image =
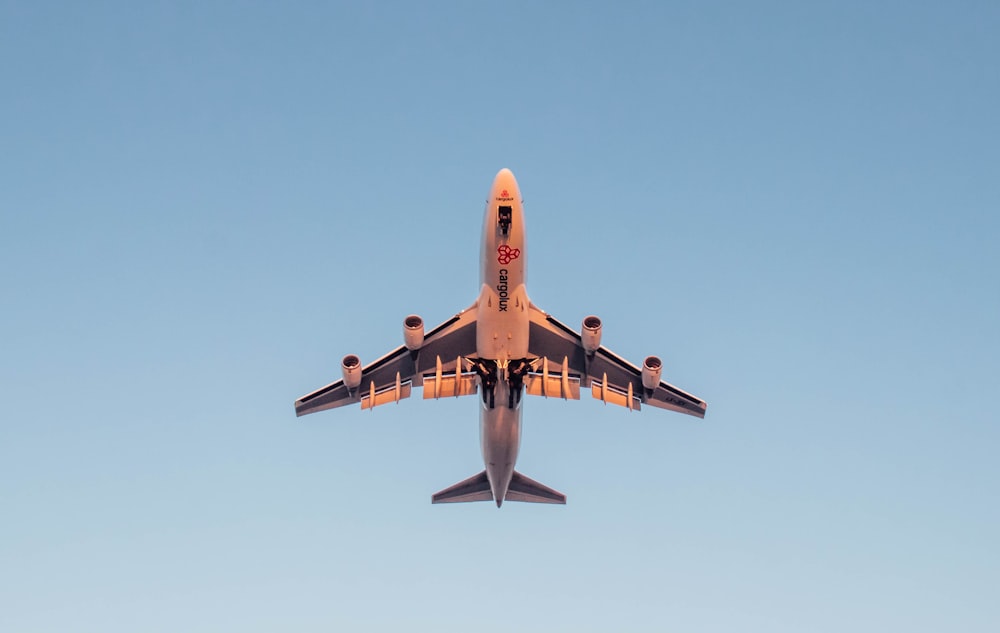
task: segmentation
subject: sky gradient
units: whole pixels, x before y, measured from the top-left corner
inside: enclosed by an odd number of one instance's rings
[[[519,631],[996,631],[1000,626],[1000,432],[995,405],[1000,368],[1000,41],[997,3],[425,3],[0,3],[0,7],[0,396],[0,630],[14,632]],[[589,313],[603,318],[605,346],[632,360],[661,355],[665,379],[709,402],[705,421],[653,409],[632,413],[594,401],[526,400],[519,471],[567,494],[568,506],[465,504],[431,506],[430,494],[481,470],[476,401],[406,401],[369,412],[351,408],[295,419],[294,399],[339,377],[340,357],[355,352],[367,363],[400,344],[403,316],[418,312],[431,328],[476,299],[483,200],[501,167],[513,169],[525,199],[529,295],[536,304],[574,327]]]

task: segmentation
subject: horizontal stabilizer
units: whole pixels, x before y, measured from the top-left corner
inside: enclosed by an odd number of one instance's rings
[[[492,501],[493,497],[486,471],[484,471],[432,495],[432,503],[450,503],[459,502]]]
[[[513,501],[558,504],[565,504],[567,499],[565,495],[515,471],[505,496],[505,501]]]

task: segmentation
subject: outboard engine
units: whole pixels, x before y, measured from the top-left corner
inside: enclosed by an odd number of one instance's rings
[[[404,319],[403,334],[405,347],[411,351],[416,351],[422,347],[424,340],[424,323],[421,317],[417,315],[409,315]]]
[[[641,372],[643,385],[647,389],[652,390],[659,386],[662,372],[662,363],[659,357],[653,356],[648,356],[644,361]]]
[[[601,320],[596,316],[591,315],[584,318],[581,331],[582,346],[587,354],[594,354],[600,346],[601,342],[602,326]]]
[[[361,362],[358,356],[351,354],[344,356],[342,362],[342,366],[343,380],[346,387],[352,392],[359,387],[362,375],[362,369]]]

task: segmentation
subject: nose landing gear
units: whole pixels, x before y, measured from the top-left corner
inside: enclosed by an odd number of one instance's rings
[[[504,236],[508,236],[512,221],[512,206],[499,206],[498,211],[498,224]]]

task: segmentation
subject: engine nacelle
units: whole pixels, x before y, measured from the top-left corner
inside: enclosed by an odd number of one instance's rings
[[[409,315],[404,319],[403,334],[405,347],[412,351],[418,350],[423,345],[424,339],[424,323],[421,317],[417,315]]]
[[[350,353],[343,358],[342,363],[343,380],[347,388],[352,391],[358,388],[361,382],[362,372],[362,366],[359,357]]]
[[[600,346],[601,342],[602,326],[601,320],[596,316],[591,315],[584,318],[581,331],[582,345],[587,354],[594,354]]]
[[[648,356],[644,361],[641,373],[643,386],[647,389],[655,389],[660,383],[662,371],[662,363],[661,359],[655,356]]]

